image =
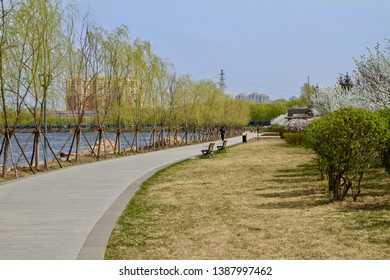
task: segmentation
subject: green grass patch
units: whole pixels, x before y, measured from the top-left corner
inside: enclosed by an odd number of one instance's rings
[[[326,190],[326,182],[319,181],[319,173],[313,160],[314,156],[310,150],[285,144],[283,140],[270,140],[249,143],[230,147],[227,153],[214,153],[212,158],[197,158],[178,163],[158,172],[144,183],[124,211],[112,233],[105,256],[106,259],[389,259],[390,213],[390,176],[381,169],[374,168],[369,171],[362,181],[362,194],[355,203],[349,196],[343,203],[334,203],[329,200]]]

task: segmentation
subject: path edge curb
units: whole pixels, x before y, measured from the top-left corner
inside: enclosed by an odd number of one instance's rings
[[[166,164],[152,170],[142,175],[133,182],[126,188],[106,211],[89,233],[76,259],[77,260],[104,260],[104,256],[106,251],[107,245],[113,229],[120,216],[126,208],[128,204],[143,183],[159,171],[164,169],[174,164],[184,161],[185,159]]]

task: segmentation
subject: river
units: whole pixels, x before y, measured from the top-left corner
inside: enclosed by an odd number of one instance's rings
[[[58,155],[62,148],[62,152],[69,153],[72,140],[72,134],[69,132],[57,132],[53,133],[48,133],[47,136],[49,143],[55,154]],[[20,144],[23,148],[28,159],[31,160],[33,145],[33,137],[32,133],[15,133],[16,136]],[[13,160],[15,161],[17,166],[22,166],[28,164],[21,153],[21,151],[13,136],[11,140]],[[135,147],[134,132],[123,132],[121,136],[121,147],[126,148]],[[139,133],[138,147],[143,147],[153,145],[150,132],[145,132],[143,133]],[[85,132],[85,135],[92,147],[97,140],[97,132]],[[90,150],[90,149],[83,135],[81,137],[80,150]],[[116,137],[116,132],[107,132],[106,134],[107,138],[115,141]],[[47,156],[49,160],[54,159],[54,156],[48,148]],[[40,159],[44,160],[42,146],[40,146]],[[0,134],[0,146],[3,141],[4,137]],[[12,159],[10,156],[9,161],[9,166],[12,166]],[[76,152],[75,143],[71,152]],[[3,159],[1,154],[0,161],[0,165],[2,165]],[[157,139],[158,134],[155,134],[155,139]]]

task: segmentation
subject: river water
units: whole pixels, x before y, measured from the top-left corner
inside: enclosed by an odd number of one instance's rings
[[[47,136],[49,143],[55,154],[58,155],[62,148],[62,152],[69,153],[70,146],[73,138],[71,132],[58,132],[54,133],[48,133]],[[27,157],[30,162],[33,148],[33,133],[17,133],[15,134]],[[17,166],[22,166],[27,164],[15,139],[12,136],[12,142],[11,140],[13,160]],[[135,134],[132,132],[122,132],[121,139],[121,148],[135,148]],[[153,145],[151,138],[152,136],[150,132],[146,132],[142,133],[139,133],[138,142],[138,146],[141,147],[149,146]],[[85,135],[92,147],[97,140],[98,132],[85,132]],[[89,146],[82,134],[81,133],[80,150],[90,150]],[[116,137],[116,132],[107,132],[106,137],[111,140],[115,141]],[[55,159],[52,153],[48,148],[47,154],[48,160]],[[40,146],[40,160],[44,160],[42,146]],[[4,137],[0,134],[0,148],[3,141]],[[9,166],[12,167],[12,159],[10,155],[9,162]],[[0,166],[3,163],[2,154],[0,160]],[[76,151],[74,143],[72,151],[73,153]],[[158,134],[155,134],[155,139],[157,139]],[[165,138],[168,135],[164,135]]]

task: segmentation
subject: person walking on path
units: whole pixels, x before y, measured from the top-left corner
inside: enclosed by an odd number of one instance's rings
[[[222,141],[224,141],[225,134],[225,130],[223,126],[222,128],[221,126],[220,131]]]

